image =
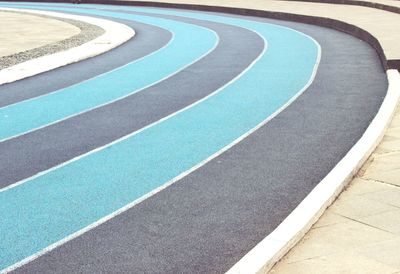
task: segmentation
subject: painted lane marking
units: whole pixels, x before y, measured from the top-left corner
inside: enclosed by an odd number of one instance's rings
[[[218,44],[219,39],[216,33],[203,27],[180,23],[165,19],[156,19],[143,16],[122,15],[110,12],[104,12],[108,15],[124,19],[134,19],[141,22],[163,25],[175,31],[174,40],[153,54],[112,71],[64,89],[0,108],[0,142],[26,134],[39,129],[111,103],[143,90],[176,74],[185,68],[201,59],[215,49]],[[191,34],[194,38],[189,42],[186,37]],[[191,42],[196,43],[199,47],[191,47]],[[69,9],[56,9],[64,11]],[[99,15],[105,15],[103,11]]]
[[[87,226],[94,227],[100,223],[91,224],[90,220],[82,220],[83,215],[89,216],[99,222],[98,219],[117,214],[112,208],[125,208],[143,195],[150,195],[167,184],[171,184],[221,153],[238,142],[279,112],[306,88],[312,82],[320,57],[320,50],[318,45],[295,32],[283,34],[281,28],[269,26],[259,23],[252,26],[264,36],[268,35],[274,43],[270,46],[267,55],[265,52],[234,81],[202,100],[162,120],[155,126],[125,137],[109,146],[97,150],[95,154],[70,163],[17,187],[2,193],[1,199],[5,199],[4,205],[8,204],[7,199],[18,198],[22,202],[30,204],[36,199],[28,194],[33,191],[49,199],[37,206],[44,212],[38,212],[36,207],[35,214],[39,218],[46,214],[47,228],[49,229],[49,221],[57,227],[47,233],[44,241],[49,241],[48,237],[59,237],[74,218],[82,228],[81,233]],[[44,225],[38,220],[27,220],[34,222],[29,224],[19,224],[19,229],[36,231],[34,227]],[[66,206],[83,207],[78,216],[63,210]],[[18,213],[5,211],[6,213],[30,216],[31,207]],[[287,84],[287,76],[291,76],[294,82]],[[299,64],[299,69],[291,70],[294,64]],[[32,258],[47,251],[43,249],[36,254]],[[280,64],[278,71],[273,69],[276,64]],[[251,25],[248,21],[236,20],[243,24],[247,23]],[[29,236],[38,240],[43,232],[35,237]],[[69,182],[53,182],[65,179]],[[136,181],[138,189],[131,185]],[[290,38],[290,45],[284,43]],[[259,91],[259,86],[266,87]],[[96,169],[100,164],[103,169]],[[9,215],[5,220],[12,220]],[[286,56],[289,60],[281,60]],[[289,54],[284,49],[290,49]],[[48,218],[54,214],[54,219]],[[280,92],[277,99],[276,92]],[[79,194],[73,190],[79,190]]]

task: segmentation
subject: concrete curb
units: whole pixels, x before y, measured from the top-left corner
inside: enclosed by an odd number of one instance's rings
[[[228,274],[247,273],[266,273],[306,234],[311,227],[319,218],[325,210],[336,198],[344,188],[348,184],[382,139],[389,124],[396,110],[400,97],[400,75],[398,71],[394,70],[388,70],[387,73],[389,84],[387,94],[377,114],[364,134],[346,155],[331,171],[307,196],[285,220],[270,234],[249,252],[226,273]]]
[[[135,34],[134,30],[125,25],[108,20],[95,18],[86,16],[75,15],[44,11],[22,9],[6,8],[1,7],[0,10],[24,12],[32,14],[37,14],[61,18],[74,19],[72,20],[82,21],[99,27],[105,30],[105,33],[93,40],[76,47],[67,50],[33,59],[4,69],[0,71],[0,85],[3,84],[12,82],[41,73],[98,55],[108,51],[122,44],[132,38]]]

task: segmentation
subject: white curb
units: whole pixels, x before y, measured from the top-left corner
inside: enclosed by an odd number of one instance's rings
[[[384,135],[386,130],[390,123],[395,111],[400,98],[400,73],[396,70],[388,70],[387,75],[389,83],[387,94],[377,114],[369,126],[364,134],[346,155],[331,171],[307,196],[283,222],[270,234],[259,243],[228,271],[227,274],[249,273],[265,273],[269,271],[275,263],[281,259],[307,232],[351,180],[380,142]]]
[[[71,19],[85,22],[99,27],[104,29],[105,33],[95,39],[76,47],[68,49],[67,50],[33,59],[4,69],[0,71],[0,85],[3,84],[12,82],[41,73],[98,55],[108,51],[118,46],[132,38],[135,34],[134,30],[126,25],[108,20],[85,16],[60,13],[56,12],[23,9],[5,8],[1,7],[0,10],[24,12],[33,14],[37,14],[55,17]]]

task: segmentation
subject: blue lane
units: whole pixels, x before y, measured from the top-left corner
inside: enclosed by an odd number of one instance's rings
[[[112,101],[136,92],[176,72],[212,50],[218,42],[218,38],[214,32],[198,26],[164,19],[104,11],[93,11],[84,9],[54,8],[50,10],[69,12],[76,12],[137,21],[165,28],[174,34],[173,40],[166,46],[153,54],[110,72],[58,91],[12,105],[0,109],[0,141],[32,130]],[[19,5],[20,8],[34,8],[36,7]],[[191,37],[190,41],[187,37]]]
[[[262,122],[285,104],[308,83],[319,59],[319,47],[313,40],[297,32],[279,26],[217,16],[201,15],[202,19],[232,24],[255,30],[268,41],[268,48],[254,65],[240,78],[214,95],[176,115],[110,146],[8,190],[0,193],[0,244],[1,258],[0,269],[7,267],[26,257],[31,255],[125,206],[174,178],[220,150]]]

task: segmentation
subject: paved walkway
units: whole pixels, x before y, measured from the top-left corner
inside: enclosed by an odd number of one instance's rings
[[[383,4],[388,6],[399,7],[400,9],[400,1],[398,0],[370,0],[372,1],[364,0],[357,0],[355,1],[373,2],[371,3]]]
[[[398,0],[350,0],[348,1],[357,2],[361,2],[357,5],[364,5],[365,2],[368,2],[376,4],[380,4],[395,7],[399,7],[400,9],[400,1]],[[324,0],[313,0],[311,1],[320,2],[324,2]],[[310,1],[312,0],[298,0],[306,2]],[[283,1],[293,1],[291,0],[280,0]],[[338,2],[343,0],[336,0]],[[330,0],[333,2],[336,1],[334,0]],[[347,0],[344,0],[345,1]]]
[[[82,31],[79,28],[68,23],[59,20],[23,13],[0,11],[0,21],[2,22],[0,28],[0,36],[2,41],[0,44],[0,57],[6,56],[36,48],[63,40],[78,34]]]

